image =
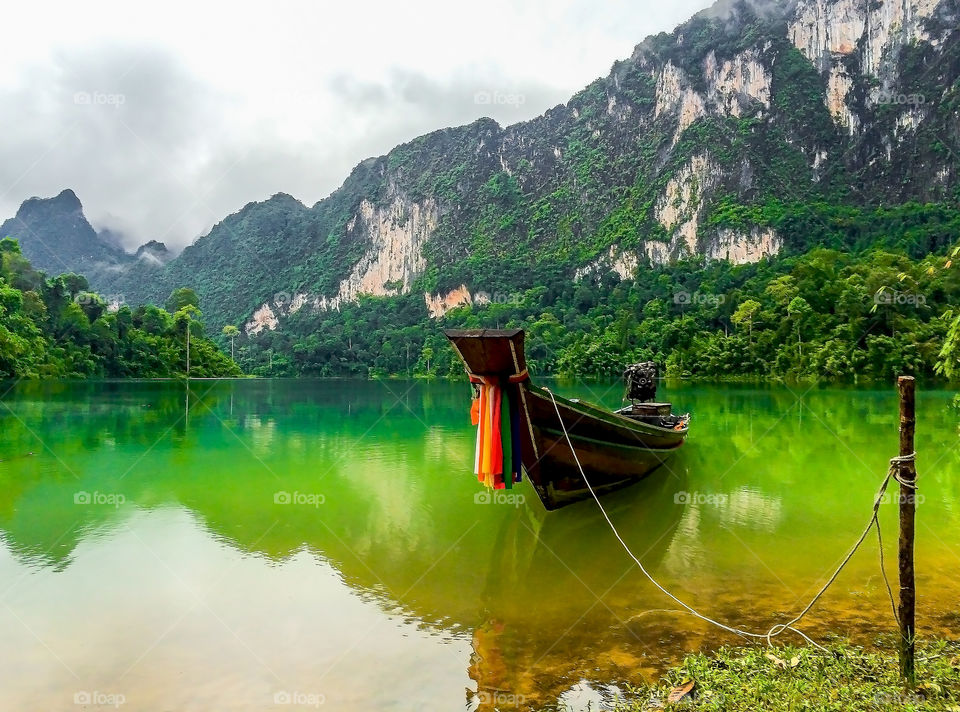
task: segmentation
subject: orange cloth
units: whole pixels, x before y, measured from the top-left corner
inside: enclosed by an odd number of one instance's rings
[[[472,418],[474,409],[478,412],[476,419],[478,428],[476,445],[475,470],[479,481],[492,488],[503,488],[503,454],[501,432],[502,389],[497,385],[483,383],[479,385],[480,397],[471,408]]]

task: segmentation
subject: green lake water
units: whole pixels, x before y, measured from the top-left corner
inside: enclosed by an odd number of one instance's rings
[[[19,383],[0,401],[0,710],[122,709],[131,710],[457,710],[598,705],[631,682],[654,678],[685,653],[741,641],[683,613],[648,582],[620,548],[592,500],[547,515],[527,482],[508,500],[490,502],[471,473],[473,444],[467,384],[339,381],[198,382],[186,387],[172,383]],[[874,494],[897,447],[896,391],[668,383],[660,393],[693,416],[688,442],[670,462],[646,481],[602,499],[622,535],[650,571],[681,598],[715,618],[761,632],[804,606],[837,565],[868,521]],[[919,390],[917,444],[922,499],[917,506],[918,624],[921,635],[956,634],[960,588],[960,416],[950,408],[951,392]],[[869,645],[894,631],[873,535],[801,628],[820,641],[839,634]],[[557,384],[558,392],[619,406],[621,388],[591,384]],[[896,506],[893,498],[881,508],[889,570],[895,586]]]

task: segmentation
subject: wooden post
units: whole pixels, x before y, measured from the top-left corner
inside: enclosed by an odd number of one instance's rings
[[[915,603],[916,599],[914,557],[916,491],[900,483],[899,492],[899,570],[900,598],[898,612],[900,629],[899,652],[901,675],[911,690],[916,686],[915,663]],[[915,419],[915,378],[901,375],[898,379],[900,406],[899,450],[900,457],[907,457],[914,453]],[[898,464],[900,477],[908,482],[916,479],[916,467],[912,459]]]

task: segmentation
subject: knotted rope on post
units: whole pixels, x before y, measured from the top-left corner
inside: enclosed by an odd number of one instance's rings
[[[903,476],[903,465],[916,462],[916,451],[908,455],[898,456],[890,459],[890,463],[894,478],[898,483],[907,488],[916,491],[918,488],[916,482],[916,473],[912,479],[905,479]]]

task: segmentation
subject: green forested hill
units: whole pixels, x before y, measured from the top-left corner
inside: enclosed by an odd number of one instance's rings
[[[194,298],[180,294],[174,315],[153,305],[132,309],[125,305],[113,312],[99,295],[89,291],[86,278],[70,273],[51,278],[33,269],[15,240],[3,239],[0,243],[0,379],[50,377],[170,377],[186,375],[186,335],[190,329],[190,375],[194,377],[242,375],[235,363],[223,354],[215,344],[203,336],[203,328]]]

